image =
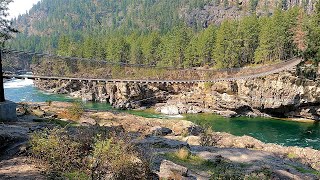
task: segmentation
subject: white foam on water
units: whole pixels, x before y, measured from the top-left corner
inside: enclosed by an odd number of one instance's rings
[[[10,80],[4,83],[4,87],[5,89],[20,88],[28,86],[32,86],[34,84],[33,81],[34,80],[28,79],[14,79]]]
[[[165,117],[174,118],[184,118],[184,116],[179,114],[180,115],[168,115]]]

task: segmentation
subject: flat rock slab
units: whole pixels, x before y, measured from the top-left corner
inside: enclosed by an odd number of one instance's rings
[[[19,158],[15,158],[8,160],[4,160],[0,162],[0,179],[3,180],[29,180],[43,180],[47,179],[41,174],[41,171],[32,164],[29,163],[25,157],[17,157]]]

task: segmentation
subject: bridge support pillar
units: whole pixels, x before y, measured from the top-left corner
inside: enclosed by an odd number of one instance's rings
[[[6,101],[4,102],[0,102],[0,121],[6,122],[10,121],[14,121],[17,120],[16,107],[17,107],[16,103],[10,101]]]

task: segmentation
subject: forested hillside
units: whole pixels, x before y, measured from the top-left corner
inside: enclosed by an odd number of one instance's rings
[[[259,0],[181,0],[177,1],[167,0],[124,0],[120,1],[106,0],[96,0],[92,1],[82,0],[42,0],[30,10],[28,14],[21,16],[13,21],[21,32],[9,45],[15,49],[47,52],[61,55],[100,59],[114,62],[144,64],[148,64],[160,66],[188,67],[195,66],[207,66],[221,68],[239,67],[257,63],[267,63],[287,59],[294,56],[302,55],[314,59],[317,55],[320,56],[319,48],[320,24],[319,9],[315,12],[316,0],[298,0],[293,2],[288,0],[273,0],[269,1]]]

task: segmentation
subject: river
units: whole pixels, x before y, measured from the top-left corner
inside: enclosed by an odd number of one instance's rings
[[[291,146],[310,147],[316,149],[320,149],[320,123],[303,123],[266,118],[247,118],[243,117],[239,118],[224,118],[216,115],[206,114],[198,114],[196,115],[185,115],[184,118],[196,123],[209,125],[213,130],[221,132],[227,132],[237,136],[248,135],[267,143],[274,143],[286,146]],[[16,102],[22,102],[20,101],[31,102],[60,101],[75,101],[71,97],[60,95],[45,93],[39,90],[33,86],[33,80],[11,80],[4,84],[6,99]],[[149,118],[170,118],[170,117],[153,113],[149,111],[125,111],[133,114]],[[86,103],[85,106],[90,109],[103,110],[109,110],[113,108],[110,105],[105,103]]]

